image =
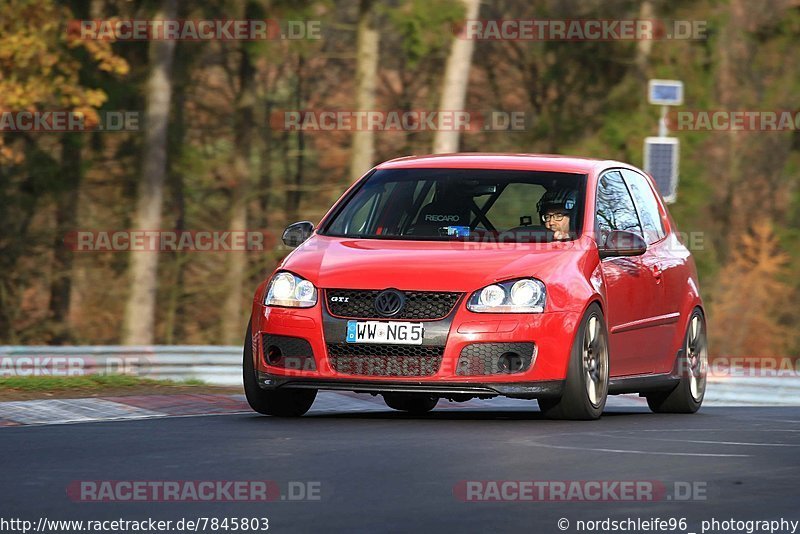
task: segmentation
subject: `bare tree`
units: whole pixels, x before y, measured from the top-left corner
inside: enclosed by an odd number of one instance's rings
[[[455,37],[447,61],[443,82],[442,91],[439,108],[440,111],[462,111],[464,107],[474,46],[474,40],[466,38]],[[433,147],[433,153],[443,153],[458,152],[460,133],[456,128],[451,130],[437,130],[434,138]],[[477,18],[479,10],[479,0],[462,0],[465,8],[465,18],[469,20]]]
[[[256,95],[255,88],[255,69],[250,57],[250,51],[246,42],[242,41],[239,50],[240,57],[239,70],[239,89],[236,100],[233,166],[235,181],[232,188],[232,196],[230,222],[230,231],[246,231],[248,218],[246,197],[249,190],[249,180],[252,168],[251,161],[251,140],[254,134],[254,120]],[[242,289],[244,284],[247,258],[244,252],[234,251],[227,255],[226,279],[228,286],[222,311],[222,339],[225,344],[233,345],[239,342],[243,328],[243,300]],[[248,2],[245,13],[245,18],[255,18],[254,10],[255,6]]]
[[[642,80],[646,80],[653,43],[653,39],[640,39],[636,45],[635,63],[638,74]],[[640,5],[639,20],[654,20],[654,10],[651,0],[643,0]]]
[[[359,16],[357,32],[356,107],[358,111],[368,111],[374,109],[379,53],[379,35],[375,25],[374,0],[361,0],[359,6]],[[352,148],[350,160],[350,177],[351,181],[355,180],[372,167],[374,160],[374,131],[366,129],[354,131],[352,141]]]
[[[69,313],[72,290],[72,278],[73,254],[63,244],[63,236],[75,227],[78,219],[78,206],[79,190],[82,179],[82,157],[83,141],[81,137],[67,132],[61,138],[61,175],[64,181],[63,188],[56,197],[56,233],[53,250],[53,275],[50,288],[50,311],[54,322],[61,327],[51,342],[55,344],[70,342]]]
[[[151,68],[147,85],[147,97],[142,172],[138,188],[138,198],[134,224],[136,229],[155,230],[160,228],[167,160],[167,133],[172,87],[172,74],[175,40],[152,40],[149,45]],[[158,251],[139,251],[132,254],[130,269],[131,290],[125,307],[123,343],[128,344],[152,344],[154,339],[155,310],[157,286]],[[176,0],[162,0],[160,8],[153,18],[157,20],[167,20],[176,18]]]

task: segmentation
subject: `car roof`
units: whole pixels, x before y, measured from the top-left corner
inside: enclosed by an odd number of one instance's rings
[[[519,170],[531,170],[549,172],[560,172],[588,174],[599,168],[617,167],[634,168],[629,165],[621,162],[582,157],[548,154],[528,154],[520,153],[516,154],[496,153],[452,153],[418,156],[410,156],[393,159],[377,165],[377,169],[443,168],[463,168],[486,169]]]

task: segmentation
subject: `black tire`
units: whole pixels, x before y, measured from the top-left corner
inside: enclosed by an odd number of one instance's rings
[[[688,414],[697,412],[701,405],[704,397],[706,385],[708,344],[707,343],[705,318],[700,308],[695,308],[690,316],[684,338],[683,346],[679,355],[678,368],[681,378],[679,384],[669,391],[649,393],[645,395],[650,409],[656,413],[677,413]],[[693,331],[694,324],[698,325],[697,330]]]
[[[318,391],[314,389],[279,390],[274,391],[261,389],[258,384],[253,359],[251,332],[251,322],[247,327],[243,351],[243,380],[246,399],[253,410],[261,414],[282,417],[298,417],[304,415],[311,407]]]
[[[581,320],[571,352],[566,381],[561,397],[557,399],[549,398],[538,399],[539,407],[547,419],[594,420],[601,416],[607,399],[609,358],[608,354],[608,335],[601,308],[597,303],[593,303],[588,308]],[[598,378],[591,382],[594,400],[590,397],[589,376]],[[593,327],[590,338],[586,337],[590,321]],[[587,360],[588,369],[584,367],[584,359]]]
[[[405,394],[401,393],[391,394],[383,394],[385,403],[391,408],[400,411],[404,411],[416,415],[423,415],[433,410],[438,403],[439,398],[421,394]]]

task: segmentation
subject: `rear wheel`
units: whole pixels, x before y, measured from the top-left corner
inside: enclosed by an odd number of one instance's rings
[[[283,390],[263,390],[258,385],[253,358],[251,331],[251,324],[249,322],[244,342],[243,357],[243,380],[246,399],[253,410],[262,414],[283,417],[296,417],[304,415],[311,407],[318,391],[313,389]]]
[[[679,362],[679,368],[681,379],[677,386],[670,391],[650,393],[646,396],[649,407],[655,413],[695,413],[701,406],[705,394],[708,359],[708,351],[705,320],[700,308],[696,308],[690,317]]]
[[[431,396],[419,394],[404,394],[400,393],[392,394],[383,394],[384,400],[389,407],[396,410],[409,412],[410,414],[421,415],[427,413],[434,409],[440,399]]]
[[[582,319],[572,348],[564,390],[560,399],[540,398],[538,403],[545,417],[552,419],[591,420],[600,418],[607,399],[609,362],[606,325],[599,305],[593,303],[587,310]]]

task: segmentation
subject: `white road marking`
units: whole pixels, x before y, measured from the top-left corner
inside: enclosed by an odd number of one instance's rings
[[[731,428],[720,428],[708,429],[686,428],[678,429],[672,428],[666,428],[662,429],[647,429],[627,430],[609,430],[604,433],[632,433],[637,434],[641,432],[680,432],[684,433],[688,430],[692,432],[734,432],[738,433],[747,432],[754,432],[758,433],[765,432],[800,432],[800,429],[769,429],[755,428],[751,429]]]
[[[706,440],[684,440],[678,439],[656,438],[641,438],[643,439],[659,441],[687,443],[706,444],[723,445],[746,446],[762,446],[785,447],[800,447],[800,444],[769,443],[741,442],[720,441]]]
[[[577,450],[585,452],[602,452],[632,454],[678,456],[707,457],[751,457],[751,455],[745,454],[730,454],[708,453],[669,452],[655,451],[646,451],[622,449],[613,449],[589,447],[583,447],[559,445],[553,445],[545,444],[533,441],[526,441],[526,443],[534,446],[548,448],[572,450]]]

